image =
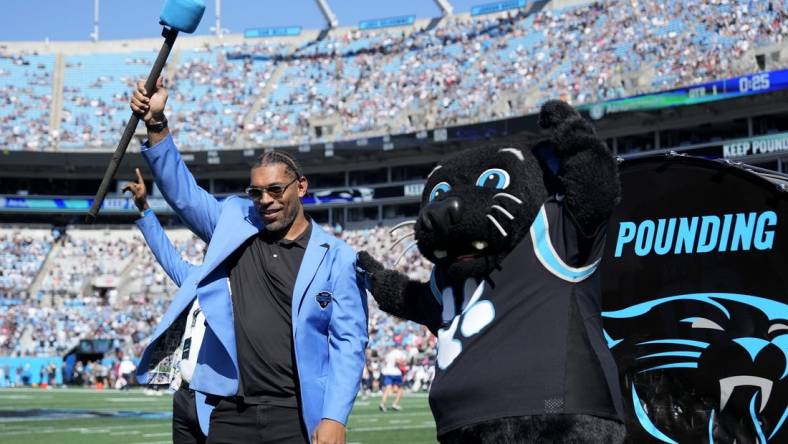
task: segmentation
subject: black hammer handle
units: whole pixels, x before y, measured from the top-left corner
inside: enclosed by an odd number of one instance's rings
[[[128,146],[133,136],[140,119],[138,115],[132,112],[131,116],[128,121],[122,136],[106,170],[101,184],[95,197],[91,208],[86,216],[85,223],[92,224],[96,219],[102,203],[106,195],[110,184],[122,160]],[[178,30],[165,27],[162,34],[165,39],[145,83],[146,95],[150,98],[154,91],[157,80],[160,76],[178,33]]]

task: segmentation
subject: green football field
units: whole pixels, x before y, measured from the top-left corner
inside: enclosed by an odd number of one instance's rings
[[[0,443],[142,444],[171,443],[171,395],[147,396],[140,389],[127,392],[100,391],[89,389],[0,389]],[[424,394],[415,394],[402,398],[402,412],[389,411],[384,414],[378,410],[379,397],[371,397],[366,400],[358,399],[349,420],[348,443],[435,443],[435,426]]]

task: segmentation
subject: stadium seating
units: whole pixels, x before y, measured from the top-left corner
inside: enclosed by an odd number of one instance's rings
[[[580,104],[686,85],[758,71],[751,49],[782,42],[788,33],[788,17],[785,2],[766,2],[702,0],[693,2],[612,0],[526,14],[474,17],[459,15],[447,18],[431,29],[416,27],[377,30],[337,29],[318,42],[299,37],[286,44],[271,42],[227,44],[220,40],[178,52],[169,73],[172,92],[170,118],[181,146],[188,149],[229,148],[265,144],[298,144],[318,140],[349,139],[482,121],[534,112],[546,99],[559,97]],[[58,131],[48,127],[56,56],[13,52],[0,59],[0,99],[8,105],[0,113],[0,142],[8,149],[106,148],[114,145],[128,114],[128,96],[133,82],[146,74],[155,53],[138,51],[64,56],[62,106]],[[310,128],[317,121],[334,123],[334,131],[319,136]],[[48,129],[57,137],[50,141]],[[32,125],[37,131],[21,130]]]
[[[23,299],[27,298],[27,291],[38,273],[51,248],[52,242],[51,229],[41,229],[27,228],[23,230],[0,228],[0,306],[8,306],[21,304]]]
[[[0,102],[3,106],[0,110],[0,144],[4,149],[23,150],[42,150],[51,148],[50,131],[50,115],[53,85],[52,80],[55,57],[53,55],[29,53],[25,51],[16,54],[3,51],[0,55]]]
[[[70,229],[66,234],[54,241],[48,230],[32,229],[0,229],[0,243],[3,261],[15,264],[27,273],[22,279],[15,278],[14,267],[4,267],[2,305],[8,308],[0,319],[0,355],[20,355],[45,356],[64,353],[83,337],[117,339],[128,347],[127,351],[135,355],[141,351],[142,341],[148,336],[176,289],[157,265],[136,229],[125,228],[106,230]],[[168,232],[186,260],[198,263],[205,245],[183,229]],[[33,284],[33,278],[40,273],[40,282]],[[16,286],[7,287],[9,281]]]
[[[136,228],[120,226],[106,229],[69,228],[65,234],[53,236],[50,229],[16,228],[0,228],[0,257],[4,272],[0,279],[4,293],[0,301],[3,309],[0,313],[0,356],[61,356],[76,345],[81,338],[115,340],[117,346],[130,356],[138,356],[177,289],[156,262]],[[410,242],[404,241],[394,245],[399,236],[407,235],[410,229],[404,228],[391,235],[388,228],[361,230],[344,230],[325,227],[357,250],[367,250],[389,266],[396,264],[396,268],[421,281],[428,280],[431,265],[412,248],[403,254]],[[392,317],[380,311],[370,298],[370,360],[377,360],[389,347],[401,347],[412,351],[415,357],[431,359],[434,355],[435,341],[425,328]],[[200,264],[206,245],[184,228],[166,230],[185,260]],[[33,281],[40,272],[39,282]],[[36,297],[25,297],[29,293]]]
[[[132,89],[137,80],[145,77],[157,54],[150,52],[111,53],[83,55],[73,55],[65,57],[63,97],[63,107],[60,125],[59,146],[63,148],[105,147],[115,145],[117,136],[123,129],[129,116],[128,105]]]
[[[220,45],[196,50],[183,51],[180,61],[169,83],[172,89],[171,114],[179,142],[194,149],[214,149],[232,146],[240,135],[245,116],[250,113],[255,102],[271,79],[275,66],[273,62],[264,59],[277,55],[283,55],[290,49],[285,45],[251,45],[229,46]]]

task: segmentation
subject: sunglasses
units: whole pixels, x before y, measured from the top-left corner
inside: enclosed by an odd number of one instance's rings
[[[286,184],[275,184],[264,187],[257,187],[251,186],[244,189],[247,196],[253,200],[258,200],[262,198],[264,194],[268,194],[271,198],[276,199],[282,198],[288,187],[300,179],[297,178]]]

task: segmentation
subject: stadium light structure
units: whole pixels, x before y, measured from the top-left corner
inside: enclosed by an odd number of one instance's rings
[[[214,32],[217,37],[222,38],[224,34],[229,34],[230,30],[226,28],[222,28],[221,23],[221,0],[215,0],[215,25],[209,28],[209,31]]]
[[[328,4],[326,0],[316,0],[317,3],[328,25],[328,28],[331,29],[336,28],[339,24],[338,20],[336,16]]]
[[[215,23],[216,33],[217,37],[222,37],[221,18],[221,0],[215,0]]]
[[[93,31],[90,35],[93,41],[96,42],[99,40],[99,0],[94,0],[94,14],[93,27]]]
[[[441,9],[443,17],[450,16],[453,14],[453,5],[447,0],[434,0],[435,4]]]

